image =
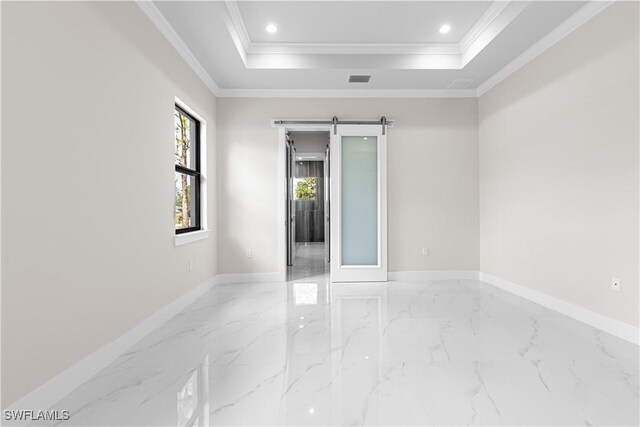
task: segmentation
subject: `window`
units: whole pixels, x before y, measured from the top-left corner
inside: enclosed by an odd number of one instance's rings
[[[175,109],[175,228],[176,234],[201,230],[201,194],[200,122],[176,104]]]
[[[317,198],[317,177],[307,177],[303,178],[294,178],[295,198],[297,200],[311,200],[315,201]]]

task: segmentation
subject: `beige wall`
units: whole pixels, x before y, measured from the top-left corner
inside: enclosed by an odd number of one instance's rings
[[[218,166],[219,170],[218,263],[220,273],[278,272],[277,223],[277,191],[284,185],[277,182],[278,130],[271,127],[270,120],[280,118],[315,119],[337,115],[341,119],[378,118],[384,115],[397,121],[396,126],[388,131],[388,235],[389,270],[478,270],[478,168],[477,99],[218,99]],[[422,246],[431,248],[429,257],[421,255]],[[252,249],[253,258],[245,258],[246,249]]]
[[[120,335],[216,273],[215,233],[210,239],[174,248],[173,201],[174,194],[173,111],[174,96],[178,96],[204,117],[209,128],[208,140],[211,182],[209,200],[215,199],[215,99],[159,32],[132,2],[27,3],[2,2],[2,285],[2,404],[3,408]],[[215,204],[210,204],[209,224],[215,224]],[[188,272],[188,260],[195,260],[195,272]]]
[[[484,271],[637,326],[639,293],[639,82],[638,3],[622,2],[610,7],[480,98],[480,267]],[[612,292],[610,286],[612,276],[622,278],[622,293]]]

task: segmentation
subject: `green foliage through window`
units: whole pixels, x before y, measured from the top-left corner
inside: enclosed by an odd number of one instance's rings
[[[199,144],[200,146],[199,122],[189,114],[176,105],[174,116],[175,136],[175,224],[176,232],[182,232],[199,229],[200,225],[199,213],[200,205],[199,193],[200,183]]]
[[[295,196],[296,200],[317,200],[317,177],[307,177],[305,178],[299,178],[295,179]]]
[[[176,108],[175,113],[175,159],[176,165],[189,168],[190,167],[191,147],[191,129],[192,121],[183,113]],[[192,201],[190,200],[189,175],[182,173],[176,173],[176,192],[175,215],[175,221],[177,229],[190,227],[192,218]]]

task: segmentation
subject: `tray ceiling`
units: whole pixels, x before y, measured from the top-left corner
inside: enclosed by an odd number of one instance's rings
[[[445,2],[438,1],[171,1],[140,2],[140,6],[217,96],[475,96],[573,30],[607,6],[608,2],[554,1]],[[372,75],[370,83],[348,83],[351,74]],[[270,24],[277,27],[277,32],[268,32],[265,27]],[[452,28],[444,35],[439,29],[446,24]]]

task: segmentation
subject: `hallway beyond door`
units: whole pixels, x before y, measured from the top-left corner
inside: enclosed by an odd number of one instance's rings
[[[310,242],[306,243],[296,243],[295,252],[294,265],[287,268],[287,279],[291,281],[308,278],[316,278],[329,272],[329,265],[325,259],[325,243],[321,242]]]

